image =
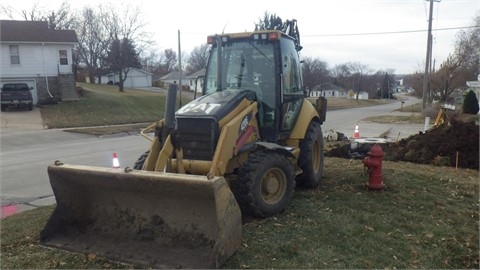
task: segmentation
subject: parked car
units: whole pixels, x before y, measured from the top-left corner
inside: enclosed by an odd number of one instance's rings
[[[2,86],[1,91],[0,97],[1,103],[1,111],[6,111],[6,108],[11,106],[18,107],[24,107],[29,110],[33,110],[33,100],[31,91],[34,87],[30,87],[25,83],[7,83]]]

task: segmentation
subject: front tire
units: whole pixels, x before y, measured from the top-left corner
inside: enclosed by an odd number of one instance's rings
[[[149,149],[148,151],[147,151],[140,156],[134,164],[134,169],[137,170],[142,170],[143,166],[150,151]]]
[[[323,175],[324,163],[324,144],[322,131],[320,123],[316,122],[311,122],[308,128],[304,139],[300,143],[300,155],[297,164],[303,171],[299,176],[298,174],[296,181],[298,186],[304,188],[314,188],[318,186]]]
[[[293,195],[295,183],[295,173],[290,163],[286,157],[278,153],[271,151],[258,151],[250,154],[248,159],[243,166],[239,168],[238,173],[237,180],[232,182],[232,190],[241,209],[243,214],[249,216],[263,218],[277,214],[283,211],[289,203]]]

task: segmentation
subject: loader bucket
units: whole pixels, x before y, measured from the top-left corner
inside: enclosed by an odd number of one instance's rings
[[[102,256],[113,260],[156,268],[218,268],[237,250],[241,243],[242,222],[240,209],[224,177],[209,179],[204,176],[145,171],[114,169],[89,166],[66,165],[61,164],[48,166],[48,173],[57,204],[55,209],[40,235],[41,245],[71,251]]]

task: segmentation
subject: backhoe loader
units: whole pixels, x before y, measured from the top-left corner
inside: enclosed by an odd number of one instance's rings
[[[176,91],[169,87],[164,118],[146,128],[142,134],[152,140],[149,149],[139,157],[133,168],[117,169],[63,164],[60,160],[48,167],[48,171],[57,206],[40,235],[41,243],[46,246],[83,253],[93,253],[115,260],[156,268],[217,268],[224,264],[241,245],[242,217],[265,218],[284,212],[292,197],[295,187],[314,188],[318,186],[323,174],[323,138],[321,126],[326,116],[326,99],[320,98],[311,103],[306,97],[298,53],[301,49],[296,20],[290,20],[283,31],[269,30],[208,36],[207,41],[211,45],[201,96],[175,111]]]

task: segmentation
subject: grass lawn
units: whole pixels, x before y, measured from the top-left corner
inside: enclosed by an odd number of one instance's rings
[[[79,84],[81,99],[77,102],[64,102],[59,104],[44,106],[41,110],[44,125],[50,128],[64,128],[81,127],[104,126],[138,123],[148,123],[156,121],[164,117],[166,95],[162,93],[130,89],[126,88],[124,92],[119,92],[117,86],[103,85]],[[182,104],[185,104],[192,99],[182,98]]]
[[[293,200],[284,213],[262,220],[253,220],[243,225],[242,246],[222,268],[283,269],[323,268],[328,269],[403,268],[444,269],[478,268],[479,250],[479,193],[478,171],[445,167],[435,167],[403,162],[384,162],[383,178],[386,188],[381,191],[370,191],[363,186],[367,179],[361,161],[326,157],[325,176],[319,188],[311,190],[296,189]],[[76,254],[39,247],[38,236],[53,208],[43,207],[6,218],[1,222],[1,268],[37,269],[42,268],[81,268],[98,269],[121,268],[143,268],[146,266],[122,265],[99,257],[94,254]]]
[[[43,120],[43,124],[49,128],[70,128],[67,131],[88,133],[94,135],[98,135],[137,130],[147,126],[151,123],[163,118],[165,107],[166,96],[162,93],[145,91],[126,88],[124,92],[118,92],[118,86],[81,83],[77,85],[83,90],[80,91],[81,99],[77,102],[65,102],[58,104],[45,106],[41,109],[41,113]],[[392,101],[380,100],[359,100],[335,99],[328,100],[328,108],[332,109],[365,106],[370,106],[378,104],[382,104]],[[184,105],[193,99],[186,95],[182,95],[182,104]],[[117,126],[126,124],[138,124],[131,126]],[[86,131],[82,127],[90,127]],[[80,127],[83,129],[71,129]],[[176,104],[178,108],[178,100]]]

